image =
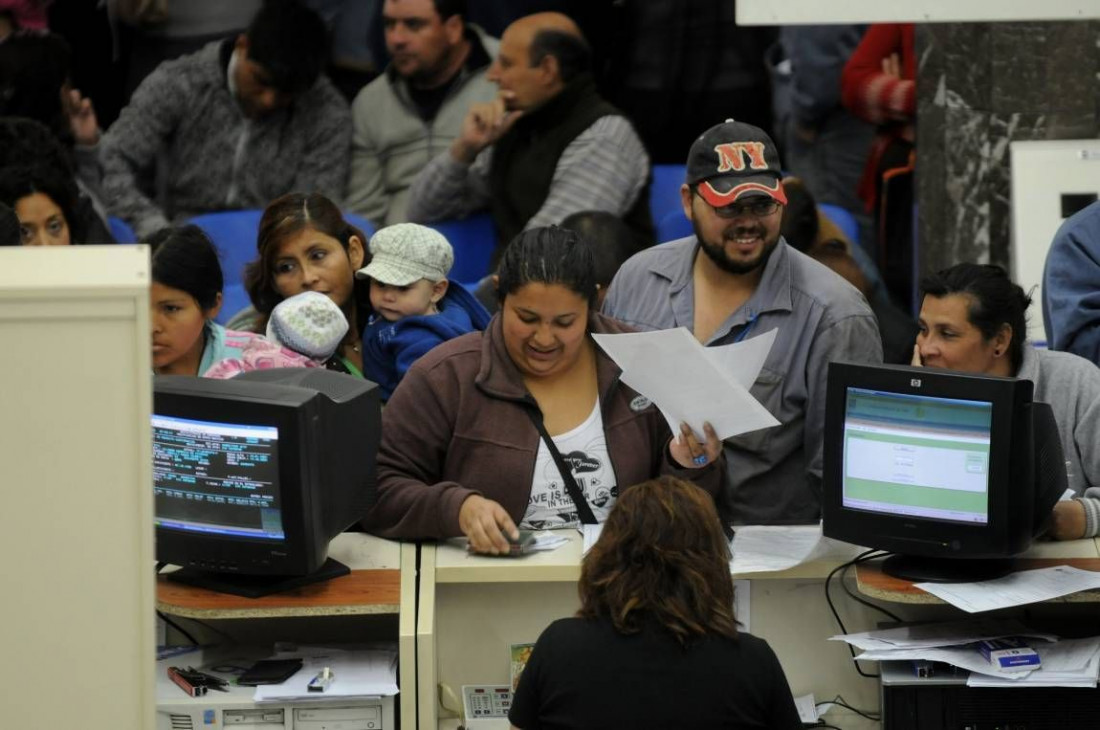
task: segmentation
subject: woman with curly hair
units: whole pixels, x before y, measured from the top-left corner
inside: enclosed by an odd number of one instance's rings
[[[576,617],[555,621],[542,633],[522,674],[509,717],[513,727],[531,730],[538,728],[766,728],[792,730],[802,727],[782,668],[766,641],[736,630],[727,543],[712,500],[701,488],[671,476],[662,476],[624,491],[606,520],[600,539],[583,560],[579,589],[582,606]]]

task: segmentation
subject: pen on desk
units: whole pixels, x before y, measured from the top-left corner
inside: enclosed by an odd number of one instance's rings
[[[330,668],[326,666],[315,676],[310,681],[307,687],[307,692],[324,692],[335,678],[333,673]]]
[[[207,688],[205,685],[195,684],[176,667],[168,667],[167,672],[169,678],[190,696],[195,697],[206,695]]]

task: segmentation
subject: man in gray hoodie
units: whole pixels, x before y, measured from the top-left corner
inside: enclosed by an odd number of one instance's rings
[[[127,221],[141,238],[168,224],[203,212],[264,207],[271,199],[292,191],[318,192],[339,201],[343,198],[348,168],[351,126],[348,105],[321,72],[328,57],[328,34],[321,18],[295,0],[266,0],[244,35],[209,44],[197,53],[164,63],[144,80],[103,140],[104,191],[110,213]]]

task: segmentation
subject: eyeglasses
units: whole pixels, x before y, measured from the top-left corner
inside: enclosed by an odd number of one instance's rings
[[[767,217],[773,214],[779,209],[780,204],[777,200],[769,199],[740,204],[736,203],[720,207],[711,206],[719,218],[732,219],[747,215],[759,218]],[[695,194],[699,195],[698,191],[694,189]]]

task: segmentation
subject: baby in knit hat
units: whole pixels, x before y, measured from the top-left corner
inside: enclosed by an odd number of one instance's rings
[[[205,377],[228,378],[245,371],[282,367],[321,367],[335,352],[350,327],[346,318],[338,306],[324,294],[308,291],[283,300],[273,309],[269,319],[265,338],[255,337],[243,345],[240,357],[221,360],[205,373]]]
[[[445,237],[433,229],[413,223],[399,223],[379,230],[369,241],[371,262],[355,274],[359,279],[370,279],[370,299],[373,311],[363,335],[364,375],[379,384],[383,400],[387,400],[413,362],[438,344],[463,334],[485,328],[490,320],[487,311],[461,286],[450,286],[447,278],[454,260],[453,249]]]

